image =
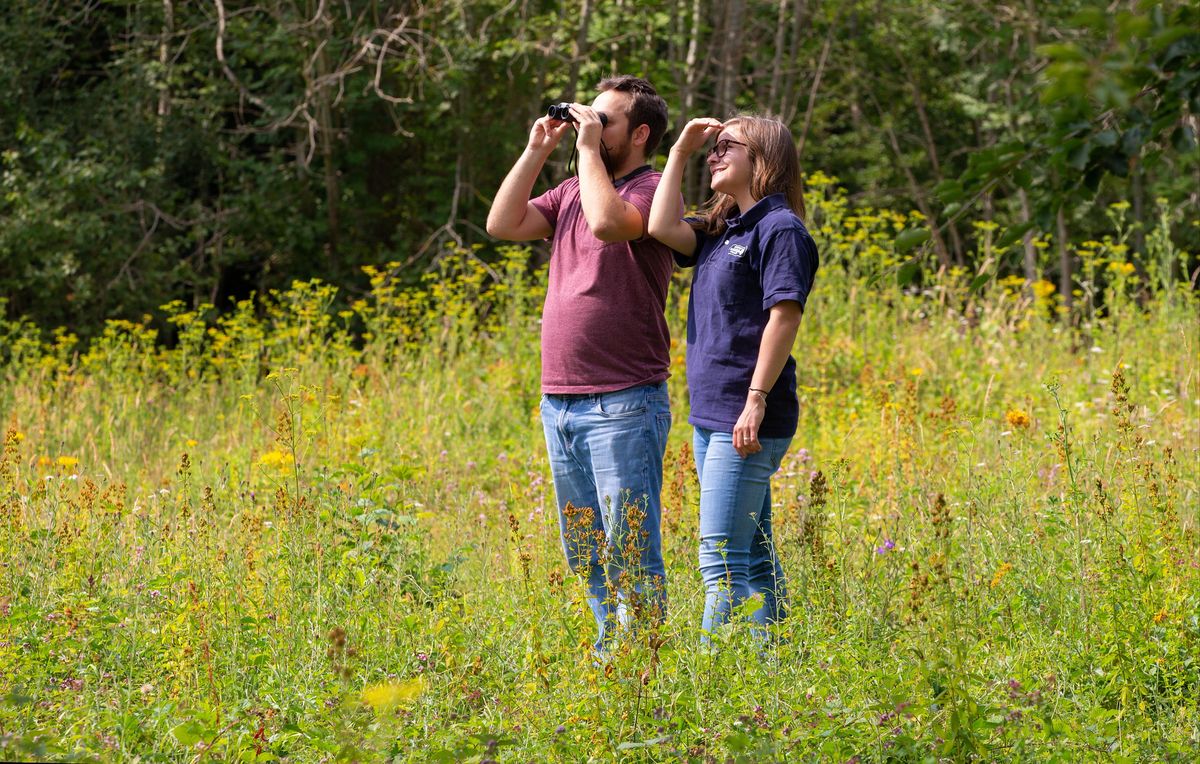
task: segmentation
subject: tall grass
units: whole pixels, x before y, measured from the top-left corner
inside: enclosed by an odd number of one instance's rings
[[[698,493],[690,454],[682,344],[672,348],[674,425],[666,466],[664,537],[671,611],[663,631],[624,640],[609,664],[596,665],[588,650],[594,631],[581,584],[565,569],[538,419],[538,324],[544,272],[527,270],[522,249],[486,266],[469,250],[451,250],[420,290],[399,290],[394,265],[371,271],[371,294],[339,310],[332,287],[311,281],[224,313],[163,306],[176,339],[168,349],[145,322],[114,322],[86,349],[64,331],[47,340],[22,322],[0,325],[5,441],[0,466],[0,749],[5,758],[286,761],[567,760],[1191,760],[1200,744],[1200,393],[1196,296],[1176,276],[1182,256],[1159,234],[1144,262],[1130,261],[1118,206],[1111,238],[1077,246],[1086,263],[1070,310],[1047,282],[993,281],[973,292],[973,273],[925,274],[918,286],[896,287],[891,239],[910,216],[849,208],[832,179],[816,177],[812,221],[824,262],[795,347],[802,409],[800,429],[775,484],[777,545],[791,586],[790,614],[774,643],[760,648],[742,617],[701,648],[702,583],[695,568]],[[674,337],[682,338],[687,283],[680,277],[668,309]],[[991,258],[1007,255],[982,236]]]

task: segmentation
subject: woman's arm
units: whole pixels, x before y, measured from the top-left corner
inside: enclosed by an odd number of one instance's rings
[[[765,414],[767,393],[772,389],[783,369],[795,340],[801,320],[802,310],[800,304],[793,300],[783,300],[770,308],[769,318],[761,339],[759,353],[744,408],[733,430],[733,445],[741,457],[763,450],[757,436]]]
[[[654,195],[647,226],[649,235],[676,251],[686,256],[692,256],[696,247],[695,234],[691,226],[683,221],[683,210],[679,209],[678,196],[687,160],[710,136],[719,133],[722,127],[722,122],[709,118],[699,118],[688,122],[669,154],[667,163]]]

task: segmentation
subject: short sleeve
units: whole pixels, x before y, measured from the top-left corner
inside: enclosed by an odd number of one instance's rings
[[[673,250],[672,253],[676,264],[682,268],[689,268],[696,265],[699,255],[708,238],[707,234],[700,228],[695,227],[701,222],[699,218],[692,216],[684,217],[684,222],[688,223],[693,229],[696,240],[696,246],[692,256],[687,256]]]
[[[648,219],[659,177],[656,173],[652,175],[646,174],[647,181],[643,181],[639,178],[624,187],[619,194],[626,202],[634,206],[638,211],[642,219],[642,234],[639,240],[645,239],[647,235]]]
[[[558,217],[566,182],[552,188],[535,198],[529,201],[543,216],[551,226],[552,231],[557,228]]]
[[[772,233],[764,248],[760,273],[763,298],[762,309],[767,310],[781,301],[790,300],[798,302],[803,310],[813,285],[819,261],[815,243],[807,231],[799,224],[778,229]]]

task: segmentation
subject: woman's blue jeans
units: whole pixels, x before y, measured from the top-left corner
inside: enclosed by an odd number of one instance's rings
[[[771,501],[770,478],[777,471],[792,438],[760,438],[762,451],[743,458],[734,450],[731,434],[695,427],[694,449],[700,484],[700,537],[699,564],[706,591],[705,607],[702,626],[707,636],[728,619],[732,610],[753,594],[763,594],[763,605],[753,613],[752,619],[761,626],[776,622],[786,614],[786,585],[783,572],[774,548],[771,523]]]
[[[654,623],[666,617],[665,571],[661,550],[661,493],[663,478],[663,458],[671,423],[669,399],[665,382],[598,394],[543,395],[541,415],[560,516],[560,531],[569,568],[587,579],[588,603],[598,625],[597,649],[602,649],[614,634],[616,623],[630,624],[640,608]]]

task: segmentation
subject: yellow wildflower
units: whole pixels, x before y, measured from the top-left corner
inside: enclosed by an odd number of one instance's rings
[[[1043,279],[1033,282],[1032,287],[1034,293],[1037,298],[1043,300],[1047,298],[1055,292],[1056,288],[1053,283]]]
[[[260,464],[277,469],[281,471],[285,471],[290,467],[293,462],[293,455],[289,452],[275,449],[267,452],[262,455],[259,460]]]
[[[1005,418],[1009,426],[1015,429],[1025,429],[1029,428],[1031,421],[1029,414],[1020,409],[1014,409],[1007,410]]]
[[[68,456],[61,456],[57,458],[56,463],[60,466],[66,467],[67,469],[73,468],[79,464],[79,458]]]
[[[990,585],[991,588],[996,588],[1007,575],[1012,571],[1013,567],[1010,563],[1004,561],[995,572],[991,580]]]
[[[1153,617],[1154,623],[1158,624],[1163,622],[1169,617],[1169,613],[1166,607],[1162,607]]]
[[[410,702],[417,699],[426,690],[426,681],[422,675],[405,682],[375,684],[362,691],[362,701],[378,712],[388,710],[400,704]]]

